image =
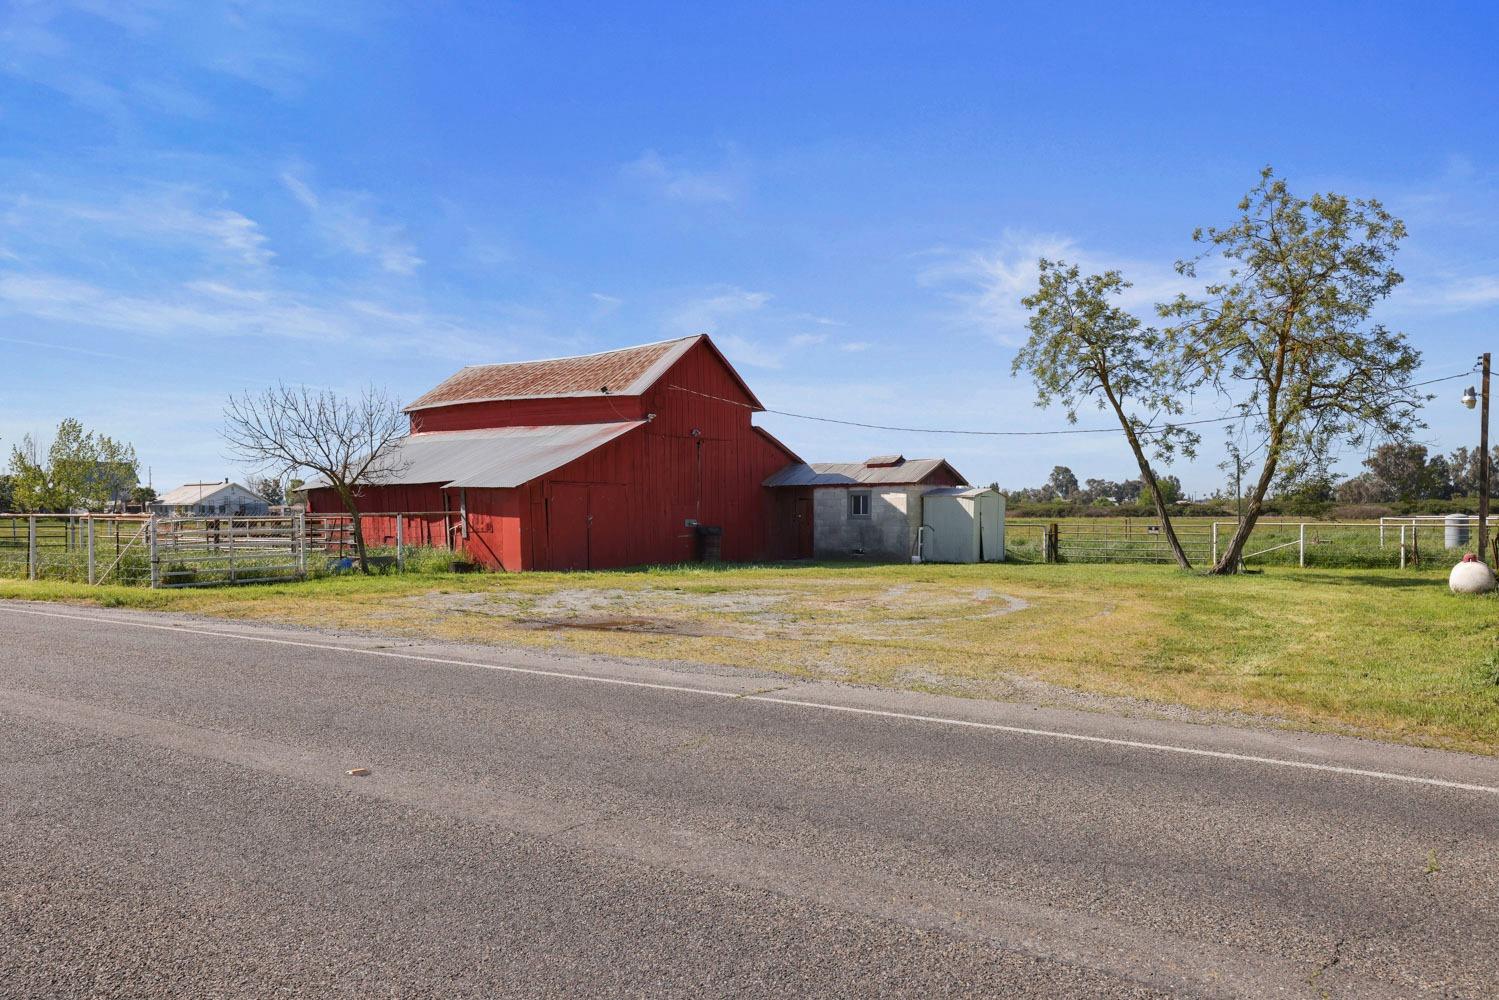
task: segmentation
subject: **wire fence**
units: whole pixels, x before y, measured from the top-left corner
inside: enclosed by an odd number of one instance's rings
[[[1477,548],[1477,518],[1412,518],[1377,522],[1294,521],[1264,518],[1256,523],[1243,548],[1242,559],[1245,566],[1288,566],[1342,568],[1401,568],[1418,565],[1449,567]],[[1103,563],[1172,563],[1176,560],[1159,521],[1139,518],[1074,521],[1011,520],[1006,525],[1006,556],[1017,561]],[[1182,519],[1171,522],[1183,550],[1194,567],[1212,565],[1226,551],[1239,524],[1231,520]]]
[[[0,515],[0,577],[169,588],[293,580],[354,570],[355,547],[352,516],[299,514],[269,517],[171,517],[140,515]],[[1414,517],[1364,522],[1259,520],[1243,549],[1243,565],[1397,569],[1416,565],[1449,567],[1477,546],[1477,518]],[[1174,556],[1159,521],[1145,518],[1089,519],[1049,521],[1018,519],[1006,523],[1006,558],[1017,562],[1174,563]],[[370,513],[360,516],[372,568],[380,572],[445,571],[469,568],[462,544],[469,528],[461,512]],[[1180,519],[1172,522],[1180,544],[1194,566],[1211,566],[1226,549],[1238,524],[1232,520]]]

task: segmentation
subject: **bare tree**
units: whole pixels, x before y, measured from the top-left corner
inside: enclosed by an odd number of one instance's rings
[[[1070,422],[1076,422],[1078,410],[1089,403],[1113,412],[1137,461],[1143,486],[1151,497],[1171,552],[1182,569],[1192,568],[1171,521],[1167,501],[1147,454],[1147,447],[1161,460],[1167,460],[1178,450],[1191,458],[1199,438],[1189,430],[1157,419],[1182,413],[1182,390],[1163,337],[1112,301],[1131,285],[1116,271],[1084,276],[1076,265],[1041,259],[1038,291],[1022,301],[1031,314],[1028,325],[1032,335],[1014,358],[1013,372],[1029,372],[1035,382],[1038,406],[1061,403]],[[1076,478],[1066,470],[1075,491]]]
[[[361,571],[368,572],[366,546],[356,498],[364,487],[389,481],[401,468],[397,445],[408,425],[397,401],[380,388],[366,387],[358,397],[345,397],[332,391],[280,384],[263,391],[232,396],[226,405],[223,436],[238,457],[279,479],[307,472],[337,493],[352,520],[354,543]]]

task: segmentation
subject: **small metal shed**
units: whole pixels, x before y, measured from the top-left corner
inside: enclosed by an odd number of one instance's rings
[[[1004,560],[1004,499],[994,488],[941,487],[923,493],[922,537],[920,551],[922,561],[958,563],[995,562]]]

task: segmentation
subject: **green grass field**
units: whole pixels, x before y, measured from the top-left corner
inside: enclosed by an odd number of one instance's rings
[[[0,580],[0,596],[191,612],[223,618],[312,625],[374,633],[749,667],[808,677],[997,698],[1025,697],[1074,704],[1083,693],[1214,712],[1246,713],[1285,724],[1489,753],[1499,752],[1499,599],[1454,597],[1445,589],[1445,569],[1378,570],[1272,567],[1261,573],[1219,579],[1152,565],[1014,564],[976,566],[846,565],[683,567],[573,574],[417,574],[185,591]]]

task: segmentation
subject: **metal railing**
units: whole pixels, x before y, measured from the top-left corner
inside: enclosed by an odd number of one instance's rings
[[[1277,519],[1260,519],[1247,539],[1241,559],[1247,565],[1402,568],[1419,563],[1446,565],[1459,561],[1472,542],[1448,547],[1444,519],[1424,519],[1399,526],[1374,522],[1289,521]],[[1016,520],[1006,523],[1006,558],[1041,562],[1170,563],[1174,558],[1159,522],[1143,518],[1099,519],[1085,522]],[[1214,565],[1228,545],[1239,523],[1235,521],[1172,521],[1185,554],[1195,566]]]

